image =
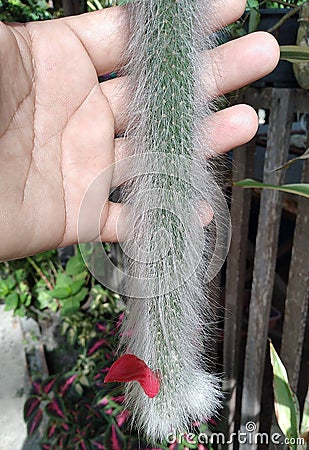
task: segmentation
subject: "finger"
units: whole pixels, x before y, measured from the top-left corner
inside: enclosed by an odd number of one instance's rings
[[[223,94],[240,88],[270,73],[276,66],[279,60],[280,52],[278,44],[276,40],[271,34],[264,32],[257,32],[245,36],[222,45],[213,50],[213,69],[212,84],[210,87],[210,95],[215,96]]]
[[[114,145],[115,153],[115,162],[117,162],[123,160],[123,159],[133,155],[134,153],[132,148],[130,148],[130,145],[127,139],[123,138],[119,138],[115,139],[115,147]]]
[[[242,104],[227,108],[216,113],[211,117],[210,139],[212,150],[218,154],[222,154],[236,147],[244,144],[252,139],[257,132],[258,124],[258,118],[254,109],[248,105]]]
[[[246,0],[229,0],[227,8],[227,0],[219,0],[216,6],[216,11],[214,17],[214,21],[218,25],[214,28],[214,32],[217,29],[222,28],[234,22],[240,18],[245,10],[246,4]]]
[[[276,40],[269,33],[261,32],[257,32],[227,43],[213,50],[213,75],[210,80],[207,78],[209,85],[205,87],[205,94],[207,89],[207,94],[213,97],[235,90],[256,80],[264,76],[273,70],[277,64],[279,57],[279,48]],[[127,117],[124,113],[125,107],[128,102],[129,95],[125,88],[126,84],[125,79],[118,78],[101,83],[101,88],[109,103],[115,118],[115,123],[116,133],[120,133],[124,131],[127,125]]]
[[[114,71],[118,69],[120,65],[123,53],[129,37],[127,22],[127,16],[124,7],[113,7],[93,12],[61,19],[69,26],[79,39],[90,57],[98,75],[102,75]]]
[[[103,242],[121,242],[125,240],[127,232],[125,222],[121,217],[123,212],[124,205],[119,203],[115,203],[109,202],[109,207],[107,219],[101,232],[100,240]]]
[[[230,107],[213,114],[214,115],[210,118],[211,124],[209,131],[210,135],[211,149],[214,153],[222,154],[251,140],[256,133],[258,125],[258,118],[254,109],[248,105],[243,104]],[[115,141],[115,161],[118,162],[134,154],[134,150],[131,148],[128,140],[123,138],[117,138]],[[117,178],[116,171],[113,178]],[[115,169],[117,172],[117,167]]]
[[[128,122],[128,115],[126,114],[126,110],[129,100],[129,94],[127,88],[127,77],[119,77],[121,78],[116,78],[100,83],[100,86],[103,94],[107,99],[114,117],[115,131],[115,135],[122,133],[127,128]]]
[[[126,7],[113,7],[90,13],[72,17],[60,19],[66,23],[74,32],[78,37],[89,55],[99,76],[119,68],[124,50],[128,41],[129,36],[128,32]],[[245,7],[245,0],[230,0],[227,9],[225,1],[220,0],[216,6],[216,13],[218,26],[223,27],[233,22],[239,18],[243,12]]]
[[[102,228],[101,235],[95,240],[103,242],[124,242],[128,237],[128,224],[126,220],[126,214],[122,214],[126,206],[126,205],[118,203],[109,202],[109,211],[108,216],[103,229]],[[198,212],[201,224],[204,227],[208,225],[213,219],[214,214],[209,204],[205,203],[201,204],[201,202],[198,206]],[[93,237],[90,239],[93,240]]]

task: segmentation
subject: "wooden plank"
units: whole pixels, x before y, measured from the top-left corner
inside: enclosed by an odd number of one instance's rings
[[[245,283],[246,268],[247,242],[251,197],[251,191],[236,187],[232,189],[231,210],[232,232],[231,244],[227,261],[226,278],[225,307],[224,344],[224,373],[223,390],[226,396],[225,409],[223,414],[225,419],[225,435],[229,437],[234,430],[235,420],[236,401],[239,357],[239,351],[241,331],[241,319],[243,307],[243,298]],[[234,150],[233,155],[233,180],[235,181],[248,177],[252,177],[253,170],[254,154],[256,144],[255,139],[246,145]]]
[[[250,105],[257,109],[261,108],[264,109],[271,109],[273,100],[272,95],[272,88],[255,88],[251,87],[246,90],[244,96],[250,99]],[[297,105],[297,112],[304,113],[308,112],[309,98],[309,91],[302,89],[290,89],[291,93],[294,98],[294,104]]]
[[[309,252],[309,217],[308,200],[300,196],[298,202],[297,215],[292,253],[286,299],[283,331],[281,349],[281,357],[287,369],[289,380],[293,389],[297,391],[302,352],[308,309],[308,292],[309,270],[308,258]],[[303,170],[303,181],[309,183],[309,165],[307,160]]]
[[[281,192],[270,190],[262,190],[256,244],[248,329],[242,399],[241,418],[241,432],[247,433],[246,424],[253,421],[258,429],[262,386],[269,318],[273,289],[281,211]],[[270,119],[265,157],[263,182],[273,184],[280,184],[283,179],[284,171],[273,171],[287,160],[293,109],[293,100],[292,91],[288,89],[273,89],[271,95],[271,104]],[[254,450],[257,446],[249,442],[239,445],[240,450]]]

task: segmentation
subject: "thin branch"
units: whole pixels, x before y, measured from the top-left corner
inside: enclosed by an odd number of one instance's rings
[[[51,283],[43,272],[38,265],[34,262],[32,258],[28,257],[27,260],[33,267],[41,278],[42,278],[45,283],[50,290],[52,290],[54,289]]]
[[[302,7],[302,5],[299,5],[286,14],[273,26],[266,31],[270,33],[271,33],[278,29],[279,28],[294,15],[298,13]]]

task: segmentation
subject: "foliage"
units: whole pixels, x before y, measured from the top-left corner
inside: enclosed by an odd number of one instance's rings
[[[5,310],[12,310],[15,315],[32,317],[39,321],[51,312],[58,312],[62,315],[72,314],[80,310],[80,305],[87,297],[91,288],[90,280],[90,276],[79,252],[69,260],[64,270],[57,256],[57,251],[49,251],[26,259],[2,264],[0,270],[1,277],[0,282],[0,297],[5,301]]]
[[[127,4],[131,2],[133,0],[87,0],[87,3],[88,11],[94,11],[113,6],[119,6]]]
[[[104,377],[112,360],[116,344],[119,321],[115,323],[110,317],[118,313],[123,309],[123,305],[116,296],[111,294],[107,297],[107,292],[99,286],[95,286],[92,305],[87,312],[81,310],[77,314],[66,317],[62,322],[62,332],[67,338],[67,351],[76,351],[77,356],[73,366],[65,368],[63,373],[55,374],[44,380],[38,380],[33,383],[32,391],[24,407],[24,414],[30,436],[37,430],[45,414],[47,423],[44,427],[41,443],[42,449],[78,448],[82,449],[95,448],[112,448],[107,443],[114,442],[115,448],[130,448],[122,445],[131,438],[124,433],[127,414],[123,412],[121,404],[122,400],[119,386],[113,386],[112,391],[109,386],[103,384]]]
[[[63,346],[56,351],[56,355],[70,355],[66,362],[61,359],[60,364],[61,369],[46,379],[36,379],[33,383],[32,390],[24,406],[24,414],[29,436],[40,430],[40,443],[42,449],[59,449],[63,448],[82,449],[141,449],[152,448],[138,439],[137,433],[131,429],[128,419],[129,415],[123,408],[122,386],[114,383],[104,384],[103,380],[110,366],[116,358],[115,350],[118,344],[119,327],[126,307],[117,294],[112,293],[97,283],[89,274],[77,249],[74,254],[63,267],[56,251],[47,252],[22,260],[0,264],[0,296],[5,300],[5,310],[12,311],[15,315],[32,317],[40,323],[55,314],[60,317],[60,332],[63,337]],[[196,449],[197,445],[183,439],[181,444],[169,445],[156,444],[156,449]],[[207,424],[202,424],[199,432],[211,434]],[[199,450],[204,447],[200,443]]]
[[[289,382],[286,370],[283,364],[271,343],[270,344],[270,353],[273,370],[273,384],[275,403],[275,411],[277,420],[280,427],[285,436],[289,439],[289,447],[293,450],[301,450],[307,449],[309,428],[309,389],[308,391],[303,413],[302,422],[300,422],[300,413],[298,400],[289,383]],[[303,445],[300,441],[300,438],[303,438]]]
[[[235,186],[246,188],[261,188],[277,190],[306,197],[309,198],[309,183],[300,183],[280,185],[274,185],[268,184],[251,179],[245,179],[233,183],[234,187]],[[295,163],[300,160],[305,160],[309,158],[309,148],[301,156],[291,159],[281,166],[274,169],[274,172],[280,170],[285,169],[289,167]]]
[[[10,22],[15,21],[22,22],[52,19],[52,14],[48,0],[0,0],[0,20]]]
[[[128,411],[123,410],[121,384],[104,384],[104,378],[110,366],[116,357],[115,352],[117,345],[119,328],[124,312],[124,305],[117,295],[111,293],[99,285],[94,284],[88,293],[90,301],[88,307],[80,310],[74,314],[64,315],[61,321],[61,332],[66,338],[66,351],[77,355],[72,365],[63,368],[63,372],[55,374],[44,380],[38,380],[34,381],[31,393],[25,404],[24,415],[29,435],[33,435],[41,425],[42,431],[41,448],[47,450],[68,448],[77,449],[123,449],[150,448],[139,440],[137,434],[130,428],[128,419],[129,415]],[[75,256],[69,260],[66,266],[66,276],[79,272],[81,268]],[[190,448],[198,448],[186,441],[178,445],[177,449]],[[168,449],[172,447],[160,445],[160,449]],[[208,430],[207,425],[202,425],[201,430]],[[47,422],[42,426],[44,416]]]
[[[242,187],[247,188],[260,188],[278,190],[284,192],[296,194],[309,198],[309,183],[300,183],[281,185],[275,185],[267,184],[251,179],[246,179],[237,182],[233,182],[234,186]]]
[[[232,37],[235,38],[242,36],[257,30],[260,22],[261,15],[260,10],[263,9],[286,9],[287,11],[286,17],[280,19],[280,24],[278,20],[278,22],[273,28],[274,28],[282,23],[289,17],[300,10],[298,9],[308,0],[285,0],[281,1],[253,0],[247,0],[246,10],[244,14],[238,21],[231,25],[229,29]]]
[[[87,2],[88,10],[91,11],[99,10],[105,8],[112,6],[115,6],[119,4],[119,0],[88,0]]]
[[[309,61],[309,48],[302,46],[295,46],[289,45],[291,46],[281,46],[280,49],[281,54],[280,55],[280,59],[282,59],[292,63],[297,64],[307,62]]]

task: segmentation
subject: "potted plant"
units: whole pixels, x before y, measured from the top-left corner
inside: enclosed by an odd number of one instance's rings
[[[272,33],[276,38],[282,50],[280,61],[276,68],[273,72],[254,83],[254,87],[265,87],[294,88],[299,86],[294,74],[291,60],[308,59],[308,54],[299,52],[305,48],[295,47],[297,39],[297,35],[299,23],[299,18],[303,11],[302,7],[308,4],[307,0],[291,0],[282,2],[278,2],[261,0],[247,0],[247,6],[244,15],[235,23],[231,25],[230,30],[232,39],[256,31],[266,31]]]

